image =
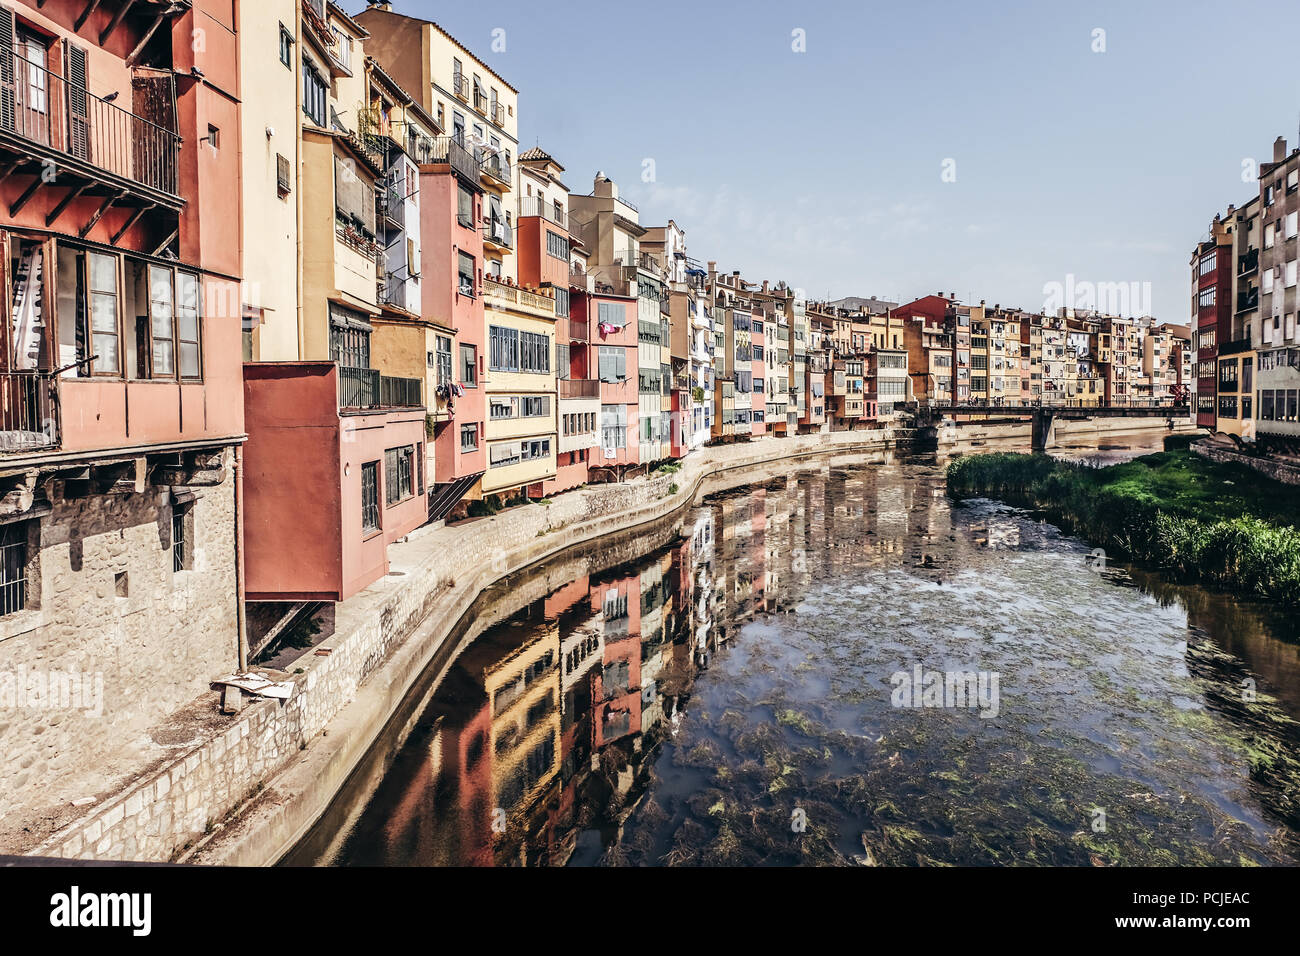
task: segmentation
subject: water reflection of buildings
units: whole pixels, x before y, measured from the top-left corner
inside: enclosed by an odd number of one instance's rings
[[[343,851],[357,862],[486,865],[585,862],[618,837],[623,822],[642,794],[661,741],[672,734],[700,673],[750,619],[794,608],[829,566],[870,567],[904,547],[908,534],[946,535],[948,522],[937,518],[938,501],[925,490],[871,469],[784,478],[714,497],[693,512],[675,542],[635,561],[575,579],[481,635],[451,666],[421,721],[427,736],[413,735],[403,754],[421,740],[418,760],[398,761],[367,811],[376,821],[354,831],[374,846],[348,845]]]

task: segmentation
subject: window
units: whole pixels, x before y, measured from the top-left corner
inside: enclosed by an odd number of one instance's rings
[[[569,258],[569,239],[547,229],[547,251],[548,255],[561,260],[567,262]]]
[[[520,332],[520,371],[547,374],[551,373],[551,339],[549,335],[527,332]]]
[[[598,363],[600,381],[608,383],[617,383],[626,380],[626,351],[623,347],[609,346],[599,346]]]
[[[601,302],[598,305],[598,324],[603,325],[609,325],[616,329],[622,329],[626,324],[626,310],[622,304]]]
[[[327,115],[327,98],[328,84],[309,58],[304,56],[302,73],[303,91],[303,112],[319,126],[325,126]]]
[[[187,520],[190,508],[174,505],[172,511],[172,542],[173,572],[179,572],[190,569],[192,556],[187,537]]]
[[[476,424],[466,424],[461,426],[460,435],[460,447],[462,452],[471,452],[477,450],[478,444],[478,428]]]
[[[494,371],[502,370],[507,371],[518,371],[518,330],[493,325],[489,327],[489,368]]]
[[[1200,258],[1198,275],[1203,276],[1211,272],[1215,269],[1217,257],[1217,253],[1212,252]]]
[[[24,609],[27,605],[28,522],[17,522],[0,526],[0,616],[8,615]]]
[[[555,312],[558,317],[565,317],[569,316],[570,302],[570,294],[568,289],[557,287],[553,287],[555,298]]]
[[[339,63],[350,71],[352,67],[352,38],[341,31],[335,26],[331,26],[331,31],[337,42],[337,58]]]
[[[475,228],[474,211],[474,198],[472,193],[462,185],[458,185],[458,200],[457,221],[460,226],[471,229]]]
[[[380,514],[378,494],[378,461],[362,463],[361,469],[362,501],[362,524],[363,532],[372,532],[380,530]]]
[[[189,380],[201,379],[201,357],[199,301],[199,281],[196,275],[179,271],[176,276],[177,288],[177,335],[181,378]]]
[[[295,42],[292,33],[281,23],[279,27],[279,52],[280,62],[287,68],[292,69],[292,48]]]
[[[452,340],[444,336],[436,336],[436,352],[434,356],[435,376],[436,384],[440,386],[452,385]]]
[[[626,448],[627,405],[601,405],[601,446],[610,458],[616,450]]]
[[[461,295],[474,296],[476,287],[475,278],[475,261],[473,257],[463,252],[459,252],[459,291]]]
[[[155,266],[149,266],[149,297],[150,329],[152,344],[152,376],[157,377],[175,376],[175,341],[173,288],[171,270]]]
[[[489,463],[491,467],[500,467],[523,462],[550,458],[550,439],[531,439],[521,441],[497,443],[489,449]]]
[[[117,260],[113,256],[90,252],[87,256],[90,322],[94,360],[93,368],[96,373],[119,374],[121,370],[119,347],[119,307],[117,283]]]
[[[384,462],[386,506],[390,507],[413,496],[414,446],[404,446],[385,450]]]
[[[461,384],[466,387],[477,387],[477,362],[476,349],[474,345],[460,344],[461,372]]]
[[[370,331],[354,319],[350,321],[348,315],[341,309],[332,306],[331,313],[330,344],[330,359],[343,368],[370,368]]]
[[[280,198],[287,196],[291,191],[291,170],[289,158],[281,154],[277,154],[277,191]]]
[[[1215,286],[1200,292],[1198,299],[1198,308],[1203,309],[1211,308],[1215,305],[1216,297],[1216,291]]]
[[[547,335],[498,326],[489,326],[489,366],[492,370],[517,372],[547,373],[551,372],[551,339]]]

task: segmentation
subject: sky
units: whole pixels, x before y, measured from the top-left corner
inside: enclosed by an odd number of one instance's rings
[[[1300,62],[1290,41],[1300,34],[1300,4],[1292,2],[892,2],[888,3],[752,2],[463,2],[394,0],[394,11],[434,20],[519,90],[519,148],[541,145],[564,166],[570,190],[589,194],[596,171],[604,171],[639,208],[643,226],[674,220],[686,231],[688,255],[753,280],[784,280],[813,299],[873,295],[901,302],[942,290],[969,301],[1040,310],[1062,287],[1122,283],[1131,294],[1127,311],[1181,324],[1190,318],[1190,254],[1215,214],[1258,193],[1247,163],[1270,160],[1274,137],[1300,139]],[[351,13],[365,4],[344,0]]]

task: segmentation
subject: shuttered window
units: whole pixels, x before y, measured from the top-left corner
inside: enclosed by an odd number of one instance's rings
[[[84,48],[69,43],[67,50],[68,101],[69,111],[69,150],[73,155],[83,159],[90,159],[90,143],[87,60],[87,54]]]
[[[9,8],[0,5],[0,128],[11,130],[16,129],[16,109],[14,85],[15,75],[14,46],[14,16]]]
[[[373,187],[362,177],[354,162],[335,155],[335,178],[336,208],[340,217],[349,220],[360,228],[369,236],[375,236],[375,201]]]

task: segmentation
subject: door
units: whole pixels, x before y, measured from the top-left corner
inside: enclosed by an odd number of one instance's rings
[[[14,58],[18,129],[27,138],[49,145],[58,145],[51,140],[51,87],[48,66],[49,49],[46,40],[20,29],[17,38],[17,53]]]

